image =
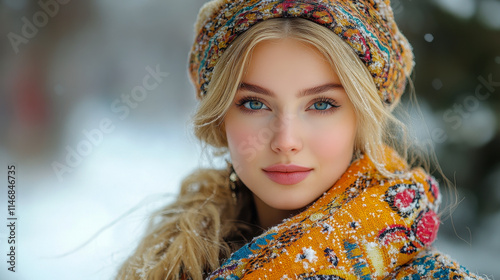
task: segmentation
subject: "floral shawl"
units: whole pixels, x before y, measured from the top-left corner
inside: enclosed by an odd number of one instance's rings
[[[436,180],[419,168],[410,170],[405,162],[392,149],[386,148],[384,165],[389,172],[402,175],[398,178],[390,179],[382,175],[375,167],[374,163],[366,156],[354,161],[333,187],[303,212],[271,228],[231,255],[222,266],[211,274],[207,279],[387,279],[422,279],[419,277],[437,279],[461,279],[465,277],[476,278],[464,268],[429,247],[436,237],[440,221],[437,213],[441,198]]]

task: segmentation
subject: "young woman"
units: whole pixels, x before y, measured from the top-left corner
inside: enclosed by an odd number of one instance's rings
[[[403,92],[413,65],[411,47],[396,26],[388,1],[283,1],[263,0],[243,1],[213,0],[201,9],[196,26],[197,36],[190,55],[190,74],[201,102],[194,118],[196,137],[216,149],[215,156],[228,155],[228,170],[200,169],[186,178],[176,201],[155,214],[147,233],[135,252],[120,269],[117,279],[351,279],[452,279],[479,278],[430,247],[436,236],[439,224],[438,211],[440,196],[436,181],[407,157],[409,144],[405,139],[405,127],[391,113]]]

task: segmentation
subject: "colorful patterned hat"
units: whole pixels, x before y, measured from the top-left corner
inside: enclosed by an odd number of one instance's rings
[[[197,36],[190,53],[189,62],[189,69],[190,77],[197,90],[198,100],[206,95],[207,89],[211,79],[213,70],[218,60],[234,39],[257,23],[269,19],[298,17],[307,19],[324,26],[330,29],[352,47],[366,66],[372,76],[381,98],[388,105],[395,104],[404,91],[406,83],[414,64],[412,49],[406,38],[399,30],[395,22],[389,0],[357,0],[343,1],[321,0],[300,0],[296,1],[286,0],[212,0],[204,5],[200,10],[195,28]]]

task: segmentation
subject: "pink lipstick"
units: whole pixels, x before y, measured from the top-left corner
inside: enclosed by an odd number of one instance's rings
[[[304,180],[309,174],[312,170],[312,168],[302,167],[303,166],[292,165],[276,164],[263,169],[268,178],[275,182],[279,184],[286,185],[291,185],[296,184]]]

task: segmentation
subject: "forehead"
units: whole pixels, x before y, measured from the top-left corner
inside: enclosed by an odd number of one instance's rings
[[[288,38],[284,39],[276,39],[263,41],[256,45],[249,58],[249,61],[244,73],[243,82],[261,85],[271,87],[280,83],[301,84],[305,86],[313,86],[330,82],[340,82],[338,77],[328,60],[312,45],[293,39]]]

